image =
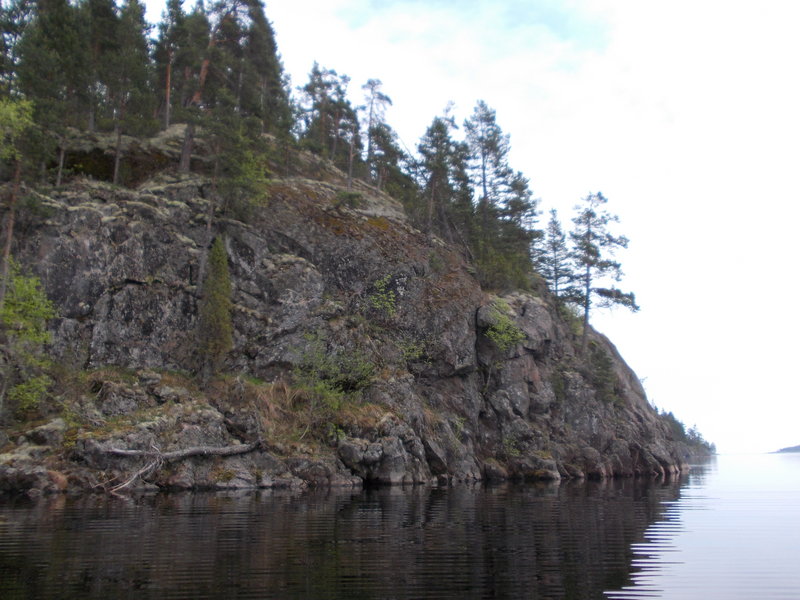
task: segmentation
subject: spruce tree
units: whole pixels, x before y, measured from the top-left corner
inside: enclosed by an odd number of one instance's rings
[[[263,3],[259,0],[253,0],[249,7],[249,26],[246,31],[243,49],[244,61],[243,82],[241,90],[241,107],[246,114],[257,117],[261,120],[261,130],[281,138],[288,136],[291,128],[292,116],[288,93],[285,86],[283,66],[279,57],[273,29],[264,12]]]
[[[222,236],[218,236],[214,241],[208,256],[208,272],[203,285],[203,294],[198,307],[198,347],[200,354],[200,376],[206,381],[218,373],[228,352],[233,348],[233,329],[231,317],[232,304],[231,297],[232,289],[227,260],[227,254]]]
[[[617,282],[621,280],[622,272],[620,263],[612,259],[616,249],[628,247],[627,237],[612,235],[608,229],[609,224],[619,222],[618,217],[607,212],[605,206],[608,201],[600,192],[586,196],[575,208],[576,214],[572,220],[574,227],[570,234],[573,257],[576,269],[578,300],[583,310],[583,323],[582,352],[586,350],[590,311],[595,304],[599,307],[623,306],[635,312],[639,310],[633,293],[621,291],[613,286],[597,285],[606,281]]]
[[[571,254],[567,245],[567,237],[562,228],[556,209],[551,209],[548,223],[544,233],[543,243],[539,246],[535,262],[539,271],[546,281],[550,289],[556,297],[564,299],[575,298],[573,287],[575,276],[571,261]]]

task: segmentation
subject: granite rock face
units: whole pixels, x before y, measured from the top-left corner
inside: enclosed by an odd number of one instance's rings
[[[14,255],[39,278],[61,315],[53,324],[53,353],[69,368],[94,372],[114,366],[136,374],[131,382],[97,379],[93,393],[81,406],[101,432],[91,437],[55,421],[8,442],[0,459],[0,486],[48,491],[95,486],[115,476],[119,481],[142,466],[144,459],[112,457],[107,448],[171,451],[192,446],[226,447],[266,437],[263,448],[242,456],[188,459],[142,477],[136,485],[172,488],[266,487],[278,485],[389,484],[486,480],[668,475],[677,473],[686,462],[686,449],[672,439],[669,428],[649,405],[638,379],[604,336],[590,331],[590,353],[581,357],[579,339],[546,290],[495,297],[482,291],[457,251],[411,227],[397,202],[358,182],[355,207],[343,202],[337,184],[294,177],[272,181],[267,202],[243,215],[225,215],[211,204],[210,184],[201,178],[160,175],[132,191],[90,181],[77,181],[40,197],[41,210],[22,219]],[[253,414],[224,407],[213,389],[186,390],[179,382],[162,382],[163,372],[195,373],[201,358],[197,354],[197,307],[205,252],[216,235],[223,235],[232,279],[234,344],[223,369],[233,377],[254,377],[264,381],[290,382],[299,371],[312,376],[322,359],[346,372],[358,363],[369,375],[351,383],[358,395],[342,412],[371,408],[375,419],[336,418],[335,434],[309,452],[270,438]],[[489,335],[501,312],[523,336],[502,349]],[[149,411],[162,421],[132,423],[133,416]],[[130,432],[113,431],[114,420],[127,419]]]

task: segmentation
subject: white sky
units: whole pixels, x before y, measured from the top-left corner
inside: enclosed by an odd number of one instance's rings
[[[284,64],[295,86],[304,84],[314,60],[352,78],[351,98],[360,103],[362,83],[377,77],[394,103],[386,118],[412,150],[432,120],[452,99],[458,124],[463,122],[479,98],[496,110],[499,124],[511,137],[511,166],[525,173],[544,211],[556,207],[566,227],[574,204],[590,192],[602,191],[621,220],[618,231],[631,239],[629,250],[619,255],[626,275],[622,288],[634,291],[643,310],[634,316],[622,310],[595,315],[594,325],[612,339],[643,381],[652,402],[697,428],[723,452],[760,452],[800,443],[800,394],[793,383],[800,327],[792,306],[799,294],[795,232],[800,222],[800,188],[795,180],[800,162],[800,34],[800,3],[793,0],[674,0],[670,3],[638,0],[266,0],[266,14],[273,23]],[[150,0],[152,21],[160,14],[159,0]]]

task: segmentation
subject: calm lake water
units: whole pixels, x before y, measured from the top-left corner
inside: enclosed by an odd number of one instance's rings
[[[764,455],[756,456],[723,456],[674,483],[633,481],[569,484],[558,486],[519,485],[441,489],[417,488],[302,493],[198,494],[161,495],[123,500],[103,497],[0,501],[0,596],[3,600],[41,598],[85,599],[136,598],[520,598],[611,599],[652,598],[757,599],[800,598],[800,455]]]

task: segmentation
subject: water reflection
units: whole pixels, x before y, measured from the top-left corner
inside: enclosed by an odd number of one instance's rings
[[[633,573],[629,584],[612,588],[605,594],[608,599],[636,599],[657,597],[667,600],[706,598],[722,599],[795,600],[800,597],[800,571],[796,568],[799,554],[800,513],[797,509],[800,498],[800,455],[741,455],[719,457],[716,461],[693,470],[678,499],[667,504],[665,513],[646,530],[644,543],[634,545]]]
[[[56,498],[35,505],[20,501],[0,506],[0,598],[394,598],[603,598],[603,590],[633,587],[632,564],[637,573],[649,568],[643,549],[671,526],[670,510],[679,495],[679,484],[629,481],[533,486],[380,489],[354,493],[331,490],[296,495],[273,493],[232,495],[190,494],[147,497],[129,501],[101,498],[72,499]]]

